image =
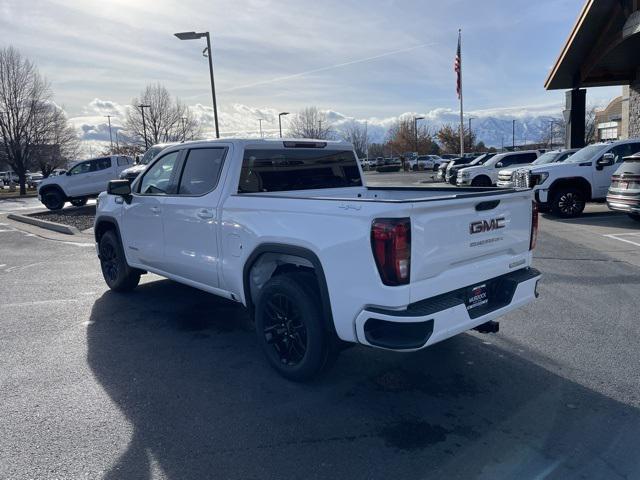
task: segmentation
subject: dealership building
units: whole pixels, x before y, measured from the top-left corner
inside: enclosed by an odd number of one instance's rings
[[[596,121],[597,137],[603,140],[640,137],[640,0],[588,0],[584,6],[545,83],[546,90],[566,90],[566,106],[564,112],[566,127],[566,145],[573,148],[584,146],[586,102],[586,88],[604,86],[623,86],[623,95],[612,102]]]

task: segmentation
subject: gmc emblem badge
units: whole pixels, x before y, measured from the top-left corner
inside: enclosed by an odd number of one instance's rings
[[[492,219],[489,221],[485,220],[473,222],[470,225],[470,234],[474,234],[493,231],[494,230],[505,228],[505,220],[504,216],[499,218]]]

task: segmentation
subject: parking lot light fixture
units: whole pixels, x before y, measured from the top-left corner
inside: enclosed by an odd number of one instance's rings
[[[280,138],[282,138],[282,121],[281,123],[282,116],[290,115],[289,114],[289,112],[282,112],[278,114],[279,120],[279,126]]]
[[[212,52],[210,35],[209,31],[200,33],[192,31],[190,32],[181,32],[173,34],[180,40],[196,40],[202,38],[206,38],[207,46],[203,54],[208,57],[209,68],[213,107],[215,128],[216,138],[220,138],[219,131],[217,107],[213,67],[212,58]]]

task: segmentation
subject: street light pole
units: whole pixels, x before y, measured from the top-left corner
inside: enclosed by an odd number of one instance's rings
[[[207,30],[207,32],[198,33],[191,31],[193,32],[185,32],[175,33],[174,35],[181,40],[191,40],[205,38],[207,42],[206,55],[204,51],[202,54],[208,57],[211,87],[213,106],[216,137],[216,138],[220,138],[219,131],[217,107],[213,67],[212,58],[212,52],[210,34]]]
[[[418,155],[418,136],[417,121],[420,120],[424,119],[424,117],[414,117],[414,133],[415,147],[416,155]]]
[[[113,153],[113,140],[112,136],[111,123],[110,121],[111,115],[107,115],[105,116],[108,120],[109,131],[110,137],[110,152]]]
[[[282,121],[281,123],[282,116],[290,115],[289,114],[289,112],[280,112],[278,116],[279,120],[279,124],[280,138],[282,138]]]
[[[512,148],[514,152],[515,150],[515,127],[516,121],[514,118],[512,121]]]
[[[146,123],[145,119],[144,110],[145,108],[149,108],[152,106],[148,105],[141,105],[143,104],[137,106],[141,109],[143,126],[143,132],[145,144],[145,150],[148,150],[148,143],[146,131]]]
[[[261,138],[265,138],[263,136],[262,127],[262,123],[263,119],[258,119],[259,123],[259,127],[260,135]]]

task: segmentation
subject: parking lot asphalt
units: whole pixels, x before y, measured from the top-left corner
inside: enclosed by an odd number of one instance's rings
[[[503,318],[499,334],[467,333],[416,354],[396,354],[356,346],[343,352],[332,370],[317,382],[300,385],[285,381],[272,371],[262,357],[246,312],[235,304],[149,274],[141,286],[130,294],[114,294],[105,287],[90,237],[43,239],[0,217],[0,478],[105,478],[109,479],[298,478],[484,478],[640,478],[640,321],[640,278],[638,224],[597,204],[589,206],[586,216],[568,221],[543,216],[535,265],[544,275],[538,301]]]

